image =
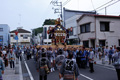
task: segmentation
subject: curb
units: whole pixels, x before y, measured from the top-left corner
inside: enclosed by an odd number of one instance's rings
[[[19,61],[19,74],[20,80],[23,80],[22,72],[22,68],[20,58]]]

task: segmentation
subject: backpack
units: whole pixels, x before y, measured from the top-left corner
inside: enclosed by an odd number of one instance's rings
[[[65,71],[70,72],[72,72],[74,75],[74,61],[69,59],[68,58],[65,62]]]
[[[64,55],[60,55],[59,57],[59,61],[57,63],[58,65],[62,65],[62,64],[64,61],[65,60],[65,56]]]
[[[49,69],[47,63],[47,59],[43,58],[42,58],[40,62],[40,66],[45,68],[41,68],[43,71],[44,69],[46,73],[49,74]]]
[[[47,65],[47,61],[44,57],[42,60],[41,58],[40,65],[41,66],[43,66]]]

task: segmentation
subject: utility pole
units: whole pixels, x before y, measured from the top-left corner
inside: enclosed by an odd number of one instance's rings
[[[105,6],[105,15],[107,15],[107,8]]]
[[[53,7],[54,11],[54,13],[60,13],[61,20],[62,18],[62,2],[55,1],[51,1],[50,4],[54,4],[52,5],[57,6],[57,8]],[[58,8],[59,7],[61,8]]]

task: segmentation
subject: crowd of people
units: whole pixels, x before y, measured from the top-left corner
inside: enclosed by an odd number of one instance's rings
[[[109,62],[109,64],[113,64],[115,66],[118,76],[118,80],[120,80],[120,76],[119,78],[120,72],[120,47],[112,46],[110,46],[110,49],[108,46],[104,47],[99,47],[97,44],[95,49],[91,47],[89,48],[85,48],[84,46],[78,47],[61,48],[57,48],[53,49],[52,47],[46,48],[39,47],[39,48],[34,46],[26,47],[27,46],[21,47],[4,47],[4,48],[0,50],[0,80],[2,80],[2,75],[4,72],[4,67],[7,67],[9,62],[10,64],[10,68],[13,68],[14,70],[15,64],[15,59],[17,58],[21,60],[22,62],[23,58],[24,57],[26,60],[33,59],[33,57],[36,63],[36,68],[39,73],[40,77],[39,79],[42,80],[47,80],[47,74],[51,73],[49,72],[54,72],[55,70],[59,70],[59,78],[65,80],[78,80],[79,72],[79,68],[85,69],[89,67],[90,69],[90,73],[92,73],[94,72],[94,68],[93,65],[95,62],[95,58],[100,59],[104,58],[106,59],[104,60]],[[23,52],[23,55],[22,54]]]

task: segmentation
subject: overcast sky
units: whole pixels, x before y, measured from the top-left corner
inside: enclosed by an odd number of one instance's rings
[[[58,18],[58,14],[54,14],[54,12],[52,8],[53,7],[55,7],[51,4],[50,3],[52,0],[4,0],[0,0],[0,24],[8,24],[10,26],[10,30],[13,30],[20,26],[23,26],[23,28],[29,30],[29,31],[34,28],[41,27],[45,19],[54,19]],[[91,0],[70,0],[70,1],[67,5],[63,6],[68,9],[76,10],[80,10],[85,11],[93,10],[105,3],[110,1],[112,0],[92,0],[93,4],[92,6]],[[119,2],[107,8],[107,14],[114,15],[120,15],[120,0]],[[105,14],[104,10],[102,10],[97,13],[104,14]],[[68,0],[58,0],[57,1],[62,1],[63,3]],[[113,0],[113,2],[114,2],[118,0]],[[54,0],[52,1],[56,1],[56,0]],[[21,15],[21,19],[20,17]]]

